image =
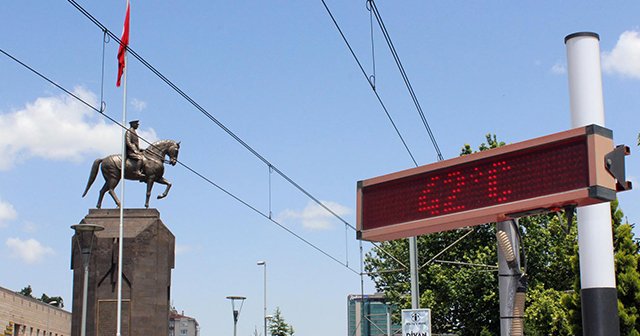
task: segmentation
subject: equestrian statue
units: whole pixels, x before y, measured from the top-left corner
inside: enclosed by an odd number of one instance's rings
[[[170,182],[163,177],[164,169],[165,156],[169,157],[168,163],[174,166],[177,162],[178,155],[180,146],[180,142],[176,142],[172,140],[161,140],[154,143],[144,150],[140,150],[139,145],[139,139],[136,130],[139,125],[139,120],[134,120],[130,122],[130,127],[127,131],[125,137],[126,160],[125,167],[124,178],[128,180],[134,180],[147,183],[146,194],[145,208],[149,208],[149,201],[153,184],[157,182],[166,186],[165,191],[156,197],[159,199],[166,197],[172,185]],[[102,201],[105,193],[108,191],[118,207],[122,206],[114,191],[121,178],[121,167],[122,159],[120,154],[114,154],[104,158],[95,160],[92,166],[88,182],[85,190],[82,196],[84,197],[97,177],[99,167],[105,180],[103,187],[101,188],[96,208],[101,208]]]

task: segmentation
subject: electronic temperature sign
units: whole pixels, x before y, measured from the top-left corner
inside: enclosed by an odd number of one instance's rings
[[[575,129],[456,158],[358,182],[357,201],[357,227],[359,240],[383,241],[515,218],[532,213],[556,210],[569,205],[583,206],[616,199],[617,181],[607,169],[605,156],[613,150],[612,131],[599,126],[592,125]]]

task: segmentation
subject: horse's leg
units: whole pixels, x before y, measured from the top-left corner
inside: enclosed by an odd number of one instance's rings
[[[158,199],[162,199],[162,198],[166,197],[172,185],[169,181],[162,177],[159,180],[155,181],[161,184],[166,185],[166,189],[165,190],[162,194],[157,196]]]
[[[112,188],[111,190],[110,188],[109,193],[113,199],[116,204],[116,207],[119,208],[121,207],[119,200],[116,195],[115,191]]]
[[[154,179],[152,178],[147,178],[147,182],[146,180],[147,185],[146,198],[145,204],[145,208],[149,208],[149,201],[151,193],[152,187],[153,189]]]
[[[109,184],[108,189],[109,193],[113,199],[116,204],[116,208],[120,208],[121,204],[114,190],[118,183],[119,183],[119,179],[109,179],[105,184],[105,185]]]
[[[109,190],[108,184],[105,180],[105,182],[99,193],[99,196],[96,208],[100,209],[101,208],[101,204],[103,200],[103,198],[106,192]]]

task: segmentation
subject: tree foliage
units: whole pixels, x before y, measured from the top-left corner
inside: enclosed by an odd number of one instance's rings
[[[30,298],[35,298],[32,294],[32,289],[30,285],[26,286],[17,293]]]
[[[622,222],[624,215],[618,206],[618,201],[612,201],[611,205],[614,252],[618,301],[618,312],[620,321],[620,335],[631,336],[640,336],[640,246],[634,237],[632,224]],[[573,285],[574,291],[563,298],[563,303],[569,314],[573,334],[582,335],[582,321],[580,308],[581,304],[580,293],[579,262],[578,248],[577,243],[574,249],[576,253],[571,258],[572,269],[576,275]]]
[[[294,330],[292,326],[285,322],[284,317],[283,319],[279,306],[275,311],[268,328],[271,335],[274,336],[290,336],[294,335]]]
[[[571,327],[567,310],[562,306],[562,299],[565,294],[561,291],[554,289],[546,289],[541,285],[536,286],[538,287],[528,290],[527,297],[528,305],[525,312],[526,317],[525,324],[525,329],[528,335],[544,336],[549,335],[567,336],[572,335]]]
[[[420,294],[420,305],[431,309],[433,331],[437,333],[452,333],[460,335],[499,335],[499,311],[498,276],[495,267],[497,259],[495,231],[495,225],[487,224],[474,227],[426,235],[418,237],[418,254]],[[527,335],[581,335],[580,286],[577,235],[577,220],[568,222],[564,212],[520,218],[519,224],[522,235],[529,283],[525,315],[525,326]],[[633,237],[632,225],[622,223],[623,216],[616,202],[611,202],[621,331],[621,335],[640,335],[640,277],[639,272],[640,248]],[[370,273],[377,290],[384,293],[389,301],[403,308],[410,308],[410,286],[408,244],[406,238],[382,243],[367,254],[365,260],[365,270]],[[486,142],[479,147],[480,151],[492,149],[505,144],[498,141],[495,135],[486,135]],[[460,155],[472,154],[471,146],[465,144]],[[467,234],[464,239],[452,246],[453,242]],[[447,263],[454,260],[457,264]]]
[[[37,299],[37,300],[54,306],[59,308],[63,308],[64,306],[63,302],[63,298],[59,296],[49,297],[47,294],[43,293],[40,298]],[[24,296],[34,299],[36,299],[33,295],[32,287],[29,285],[25,287],[18,292],[17,293]]]

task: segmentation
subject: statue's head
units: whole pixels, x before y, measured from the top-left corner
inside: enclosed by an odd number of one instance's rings
[[[129,122],[130,126],[134,128],[134,129],[138,128],[139,124],[139,120],[133,120]]]
[[[169,163],[174,166],[176,165],[178,157],[178,155],[180,147],[180,142],[177,142],[177,143],[169,148],[168,153],[167,153],[169,157]]]

